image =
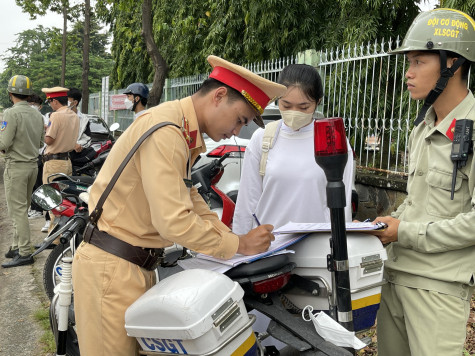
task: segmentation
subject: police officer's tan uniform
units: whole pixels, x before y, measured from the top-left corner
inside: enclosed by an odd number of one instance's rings
[[[5,162],[4,179],[7,205],[10,217],[13,221],[14,233],[11,248],[13,250],[19,249],[19,255],[24,256],[31,254],[30,231],[27,214],[30,205],[32,192],[38,170],[37,163],[38,149],[42,147],[44,139],[43,117],[38,111],[28,105],[27,101],[22,101],[15,104],[12,108],[5,110],[0,127],[0,150],[4,155]]]
[[[145,112],[123,133],[114,146],[94,184],[90,195],[89,208],[92,212],[115,171],[136,142],[148,129],[160,122],[170,121],[180,127],[167,126],[158,130],[146,139],[132,158],[117,181],[104,205],[98,228],[112,236],[131,245],[149,248],[161,248],[177,243],[197,251],[225,259],[232,257],[238,249],[240,239],[212,213],[195,188],[188,188],[183,179],[189,178],[189,169],[199,154],[206,151],[191,96],[181,100],[164,103]],[[126,336],[124,315],[127,308],[155,283],[155,272],[148,270],[95,246],[91,243],[82,243],[75,255],[73,265],[73,284],[75,292],[75,315],[81,355],[136,355],[137,342]],[[280,96],[286,87],[271,83],[277,87]]]
[[[46,146],[44,156],[64,154],[65,159],[53,159],[45,161],[43,171],[43,183],[47,183],[48,176],[55,173],[64,173],[68,175],[72,175],[72,167],[71,162],[66,154],[73,150],[75,146],[79,131],[79,118],[72,110],[65,106],[63,106],[51,114],[48,126],[46,130],[46,135],[54,139],[54,143]]]

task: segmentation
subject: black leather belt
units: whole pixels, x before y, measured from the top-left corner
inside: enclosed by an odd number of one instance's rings
[[[155,249],[151,248],[145,248],[134,246],[107,233],[99,230],[93,224],[89,223],[87,224],[84,234],[84,241],[118,257],[122,258],[143,268],[150,271],[156,269],[164,257],[164,249],[162,248]]]
[[[43,155],[43,162],[45,162],[51,160],[69,160],[69,153],[65,152],[66,153],[49,154]]]

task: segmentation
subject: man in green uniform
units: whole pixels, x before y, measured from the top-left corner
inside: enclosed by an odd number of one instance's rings
[[[413,99],[425,101],[410,136],[409,145],[410,156],[406,199],[391,216],[379,217],[374,221],[387,223],[388,228],[378,236],[387,247],[388,259],[385,266],[385,276],[389,283],[383,287],[381,305],[377,314],[378,356],[432,356],[436,355],[453,356],[462,355],[474,283],[475,261],[475,194],[475,162],[472,152],[468,152],[464,166],[456,166],[455,186],[452,186],[454,166],[451,157],[452,148],[457,148],[454,141],[454,125],[475,120],[475,98],[467,88],[467,80],[471,62],[475,61],[475,22],[470,16],[457,10],[447,9],[438,9],[419,14],[408,31],[402,45],[393,53],[405,53],[408,63],[406,75],[408,91]],[[470,133],[467,140],[471,149],[473,145],[474,134]]]
[[[30,204],[32,191],[36,180],[38,169],[37,165],[38,149],[43,146],[44,136],[44,125],[42,115],[27,103],[28,96],[33,94],[31,81],[28,77],[21,75],[16,75],[9,80],[8,89],[9,96],[14,105],[4,112],[3,120],[0,125],[0,150],[4,155],[5,162],[4,181],[7,206],[9,215],[13,221],[14,233],[11,247],[4,257],[12,259],[1,267],[7,268],[31,264],[35,261],[31,255],[30,231],[28,219],[28,208]]]

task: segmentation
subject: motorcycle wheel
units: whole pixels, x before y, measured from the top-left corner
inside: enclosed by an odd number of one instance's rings
[[[60,283],[61,279],[61,263],[62,257],[72,257],[71,248],[69,244],[65,246],[60,244],[53,249],[45,262],[43,274],[43,280],[45,291],[49,299],[52,300],[54,293],[54,288]]]

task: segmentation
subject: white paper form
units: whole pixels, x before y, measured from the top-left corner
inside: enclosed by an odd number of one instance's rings
[[[288,222],[288,223],[278,228],[273,231],[274,234],[291,234],[300,233],[323,232],[331,232],[331,223],[300,223]],[[359,232],[377,230],[383,229],[388,226],[384,223],[378,223],[374,224],[371,222],[346,222],[346,230],[349,231]]]
[[[275,240],[271,242],[270,248],[266,252],[250,256],[240,255],[242,254],[237,254],[232,258],[228,260],[224,260],[220,259],[207,255],[201,254],[197,254],[196,258],[203,259],[216,262],[234,267],[242,263],[246,263],[254,261],[273,254],[278,251],[282,250],[306,237],[309,234],[276,234],[274,231]]]
[[[196,258],[190,258],[182,260],[178,260],[177,262],[180,267],[184,269],[203,269],[215,271],[220,273],[224,273],[234,267],[236,267],[228,264],[223,264],[221,259],[220,262],[213,261],[201,258],[194,257]],[[294,253],[294,251],[285,249],[273,253],[273,254],[263,257],[264,258],[271,257],[279,254]],[[254,257],[253,255],[249,257]]]

